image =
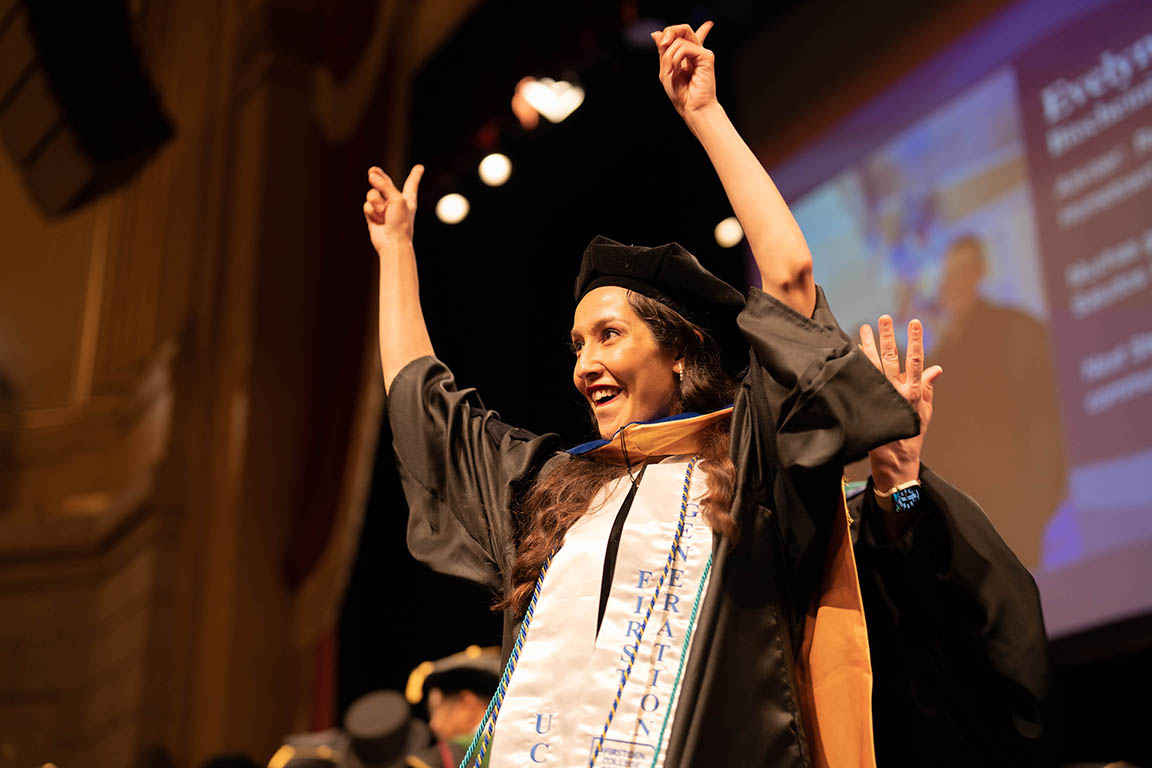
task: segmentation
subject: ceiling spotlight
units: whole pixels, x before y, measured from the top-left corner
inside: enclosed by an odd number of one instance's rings
[[[482,181],[489,186],[499,186],[504,184],[510,176],[512,168],[510,159],[502,153],[492,153],[483,158],[479,165],[479,174]]]
[[[583,88],[564,81],[555,81],[550,78],[537,79],[525,78],[517,86],[518,93],[541,115],[554,124],[561,122],[583,103],[585,95]]]
[[[467,199],[462,194],[452,193],[444,196],[438,201],[435,211],[439,220],[447,224],[456,224],[463,220],[469,213],[470,205]]]
[[[511,103],[512,111],[524,130],[529,131],[535,129],[539,123],[540,115],[524,96],[524,86],[535,79],[531,77],[524,77],[516,85]]]
[[[740,243],[744,236],[743,230],[739,222],[735,216],[730,216],[717,224],[714,229],[714,236],[716,241],[721,247],[730,248]]]

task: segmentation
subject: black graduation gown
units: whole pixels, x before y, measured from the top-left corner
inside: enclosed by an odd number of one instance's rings
[[[915,518],[899,540],[887,541],[871,488],[849,501],[873,670],[874,734],[878,766],[1036,766],[1050,763],[1044,729],[1050,672],[1039,594],[1034,581],[973,500],[921,466],[922,502]]]
[[[794,671],[807,607],[820,584],[829,532],[838,507],[843,464],[864,456],[870,448],[917,432],[916,413],[837,326],[821,291],[812,318],[806,318],[754,287],[737,322],[750,345],[749,368],[737,391],[731,426],[731,454],[737,470],[733,509],[739,532],[734,542],[715,537],[712,577],[698,616],[696,638],[682,678],[680,700],[665,761],[666,766],[808,766],[810,762]],[[426,356],[407,365],[391,384],[387,406],[399,471],[410,509],[408,544],[413,556],[440,572],[460,577],[502,594],[508,587],[516,552],[514,508],[534,481],[571,460],[555,435],[538,436],[503,424],[472,389],[458,389],[450,371],[436,359]],[[508,653],[521,617],[504,613],[504,652]]]

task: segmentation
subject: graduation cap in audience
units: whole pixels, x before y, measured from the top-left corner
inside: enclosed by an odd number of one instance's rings
[[[347,768],[384,768],[406,755],[424,748],[430,742],[430,734],[426,723],[411,716],[411,708],[398,691],[377,691],[361,697],[350,706],[344,718],[344,729],[349,741]]]
[[[414,669],[409,678],[405,693],[409,703],[418,704],[426,700],[429,690],[438,689],[445,695],[467,690],[484,699],[490,698],[495,691],[501,674],[501,660],[499,648],[493,647],[483,648],[473,645],[463,651],[435,661],[424,662]]]
[[[376,691],[358,698],[349,708],[344,719],[344,728],[290,735],[268,763],[268,768],[390,768],[403,760],[405,756],[425,748],[429,742],[429,730],[424,722],[411,716],[411,708],[398,691]]]

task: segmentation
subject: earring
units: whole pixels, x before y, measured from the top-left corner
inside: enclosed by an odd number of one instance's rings
[[[682,384],[683,380],[683,366],[676,371],[678,375],[680,383]]]

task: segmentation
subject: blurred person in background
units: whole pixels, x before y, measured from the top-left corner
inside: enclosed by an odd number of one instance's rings
[[[409,690],[417,689],[426,705],[430,728],[435,740],[434,744],[408,757],[406,763],[414,768],[456,768],[464,758],[483,719],[489,702],[498,684],[501,668],[499,648],[471,648],[417,668],[409,681]],[[417,677],[427,674],[421,683]]]
[[[950,479],[980,502],[1001,535],[1026,567],[1034,569],[1041,565],[1045,526],[1066,496],[1067,471],[1063,432],[1048,330],[1040,320],[1016,308],[995,304],[981,297],[980,288],[988,272],[986,247],[982,240],[970,235],[953,240],[946,255],[938,296],[943,322],[934,351],[934,361],[949,372],[934,392],[941,414],[933,423],[933,435],[925,447],[926,461],[946,473]]]
[[[348,708],[344,716],[343,728],[334,727],[323,731],[292,734],[285,737],[281,746],[268,762],[268,768],[399,768],[405,764],[405,756],[423,750],[429,743],[429,731],[423,720],[412,716],[411,707],[400,692],[389,690],[378,690],[360,696]]]

